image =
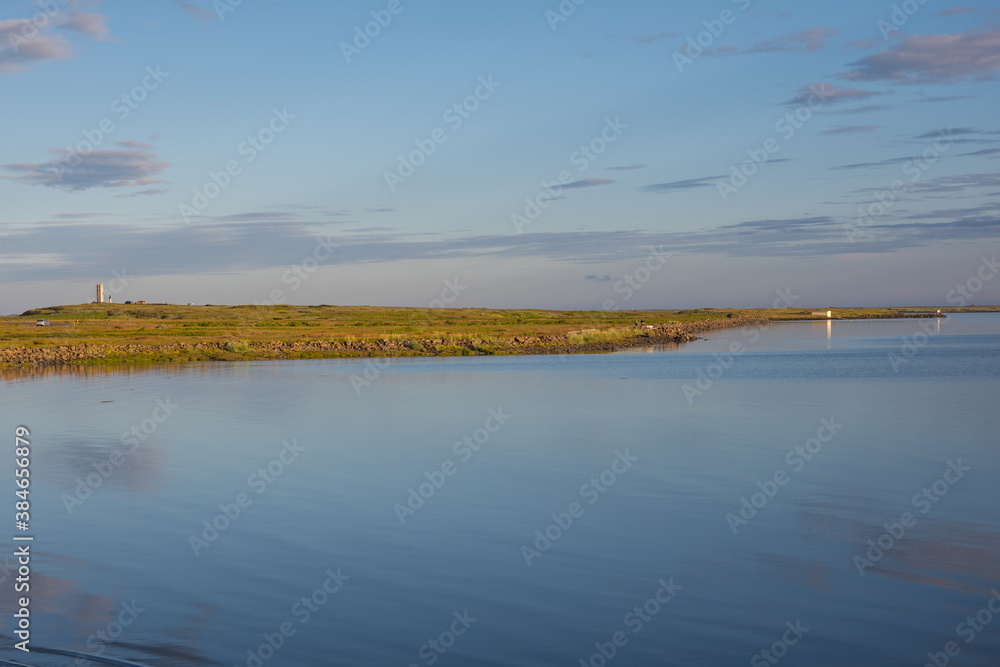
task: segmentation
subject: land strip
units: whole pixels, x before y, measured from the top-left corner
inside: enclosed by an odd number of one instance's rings
[[[0,317],[0,369],[71,364],[118,364],[187,361],[402,356],[450,356],[508,354],[558,354],[606,352],[634,347],[688,342],[711,330],[786,320],[826,320],[809,309],[715,309],[620,311],[575,311],[397,308],[356,306],[209,306],[87,304],[33,309],[18,316]],[[835,309],[833,319],[933,317],[937,309]]]

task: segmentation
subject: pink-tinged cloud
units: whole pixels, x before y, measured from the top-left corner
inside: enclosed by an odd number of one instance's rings
[[[811,53],[820,50],[826,46],[826,41],[838,33],[830,28],[812,28],[779,36],[771,39],[758,42],[746,48],[739,48],[731,46],[724,46],[712,51],[705,51],[706,55],[728,56],[735,55],[784,52]]]
[[[856,81],[892,81],[902,84],[951,83],[967,80],[994,80],[1000,68],[1000,29],[973,30],[957,33],[937,35],[914,35],[882,52],[865,57],[849,65],[852,69],[839,74],[840,78]]]
[[[162,161],[152,152],[129,148],[130,142],[117,142],[125,148],[121,150],[114,149],[96,150],[71,154],[64,150],[53,151],[60,158],[41,163],[16,163],[0,165],[0,168],[14,173],[3,178],[32,185],[46,186],[69,191],[81,191],[97,187],[127,187],[146,186],[165,182],[152,177],[163,172],[170,166],[170,162]]]
[[[950,16],[976,14],[1000,14],[1000,9],[994,9],[988,10],[984,8],[972,6],[956,6],[951,8],[937,12],[935,16]]]
[[[57,28],[101,41],[111,41],[105,15],[71,10],[38,14],[45,19],[32,20],[20,18],[0,20],[0,72],[18,72],[34,64],[47,61],[71,60],[73,55],[70,43],[66,38],[52,32]],[[72,8],[77,2],[70,2]]]
[[[69,42],[63,37],[40,31],[27,19],[0,19],[0,72],[17,72],[36,62],[67,60],[71,59],[72,53]]]
[[[871,91],[867,91],[855,88],[839,88],[826,82],[821,82],[803,86],[799,93],[783,103],[788,106],[799,106],[805,104],[820,104],[825,105],[851,101],[858,101],[867,99],[884,93]]]
[[[65,16],[58,24],[60,28],[76,32],[82,34],[99,41],[109,41],[110,30],[105,23],[107,15],[95,13],[78,12],[74,11]]]
[[[214,14],[208,10],[196,4],[190,0],[172,0],[181,10],[190,15],[202,20],[209,20],[213,18]]]
[[[950,16],[975,13],[980,10],[978,8],[970,6],[956,6],[951,8],[937,12],[935,15],[942,16]]]
[[[751,53],[782,52],[815,52],[821,50],[825,45],[827,40],[835,35],[837,31],[829,28],[813,28],[792,33],[758,43],[750,47],[746,52]]]

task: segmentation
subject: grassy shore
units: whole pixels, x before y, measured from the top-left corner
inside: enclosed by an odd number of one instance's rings
[[[348,306],[212,306],[85,304],[32,309],[18,316],[0,317],[0,367],[58,364],[108,364],[177,361],[390,356],[451,356],[475,354],[520,354],[594,352],[651,344],[688,341],[711,329],[768,320],[826,319],[812,316],[812,309],[706,309],[604,312],[596,311],[499,310],[479,308],[443,309]],[[932,308],[836,308],[834,318],[895,317],[903,313],[934,312]],[[950,309],[944,312],[996,310],[1000,308]],[[47,319],[52,326],[35,326],[36,319]],[[635,328],[636,321],[644,321],[646,328]]]

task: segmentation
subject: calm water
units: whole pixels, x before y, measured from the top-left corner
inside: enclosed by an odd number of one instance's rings
[[[969,315],[930,320],[782,324],[765,331],[726,331],[682,348],[590,356],[397,360],[380,367],[342,360],[190,365],[140,372],[52,373],[0,381],[0,423],[12,447],[17,425],[31,429],[31,646],[82,651],[149,665],[686,665],[924,665],[930,654],[960,651],[950,664],[995,667],[1000,659],[1000,614],[989,610],[990,590],[1000,588],[1000,409],[1000,315]],[[8,555],[0,575],[2,658],[37,665],[92,664],[69,657],[13,650],[14,560]],[[13,453],[3,466],[11,516],[15,510]]]

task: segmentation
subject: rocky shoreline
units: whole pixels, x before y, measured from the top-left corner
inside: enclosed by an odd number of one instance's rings
[[[616,330],[614,337],[602,340],[606,333],[585,331],[553,336],[519,336],[489,339],[456,338],[446,339],[393,339],[293,341],[240,341],[191,343],[102,345],[91,344],[62,346],[48,348],[12,347],[0,349],[0,367],[36,367],[68,364],[190,361],[227,361],[306,358],[334,358],[402,356],[452,356],[506,354],[526,355],[596,353],[646,346],[689,342],[700,338],[697,334],[720,329],[756,325],[766,325],[772,320],[762,317],[738,317],[671,324],[650,325],[640,329]]]

